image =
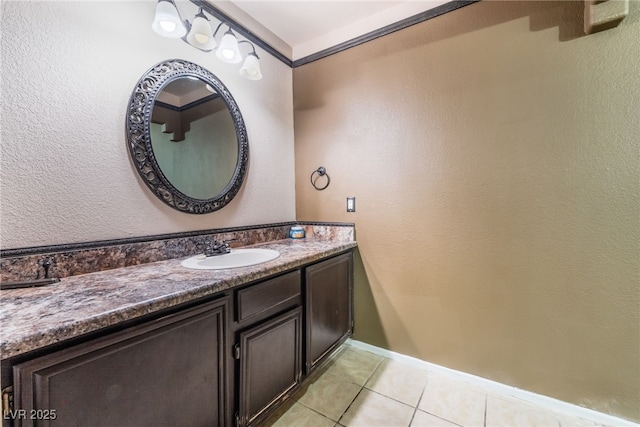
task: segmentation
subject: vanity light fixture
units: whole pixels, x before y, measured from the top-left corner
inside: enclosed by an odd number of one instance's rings
[[[194,19],[186,39],[188,43],[197,48],[206,52],[213,50],[216,46],[216,42],[210,25],[209,20],[203,12],[202,8],[200,8]]]
[[[156,12],[152,27],[155,32],[165,37],[172,38],[181,38],[187,33],[187,29],[181,17],[173,0],[159,0],[156,6]]]
[[[238,63],[242,60],[242,56],[239,50],[239,44],[237,39],[230,27],[222,38],[220,44],[219,48],[217,49],[216,56],[222,61],[228,63]]]
[[[249,53],[246,57],[242,67],[239,72],[244,77],[250,80],[261,80],[262,76],[258,61],[259,59],[254,46],[248,42],[244,41],[239,42],[242,43],[248,43],[252,46],[253,51]]]
[[[172,38],[181,38],[187,43],[196,48],[205,52],[209,52],[215,49],[217,58],[226,63],[237,64],[242,61],[242,55],[239,48],[239,44],[246,43],[250,45],[253,50],[247,56],[238,73],[249,80],[260,80],[262,75],[255,47],[251,42],[244,40],[238,41],[230,25],[221,21],[213,33],[209,18],[204,14],[202,6],[192,21],[182,19],[174,0],[158,0],[155,18],[152,24],[153,31],[162,36]],[[223,34],[218,47],[215,38],[218,32],[224,24],[228,30]]]

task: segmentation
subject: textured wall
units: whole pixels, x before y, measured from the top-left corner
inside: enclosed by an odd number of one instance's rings
[[[631,15],[613,30],[581,37],[583,2],[517,2],[481,2],[293,70],[296,154],[296,203],[298,220],[355,221],[361,261],[357,275],[355,338],[418,358],[640,422],[640,189],[638,175],[640,120],[640,4],[631,1]],[[331,176],[331,185],[324,192],[312,189],[308,175],[322,164]],[[345,213],[345,196],[357,196],[357,213]]]
[[[77,242],[293,220],[295,216],[292,91],[292,70],[266,53],[261,53],[262,81],[248,81],[236,74],[240,66],[221,63],[212,53],[207,54],[190,47],[180,40],[161,38],[150,29],[156,5],[154,1],[90,2],[64,1],[6,1],[2,0],[2,91],[0,247],[4,249],[49,244]],[[245,184],[234,200],[222,210],[206,215],[189,215],[173,210],[155,197],[139,178],[129,159],[124,132],[126,104],[140,76],[157,62],[171,58],[189,60],[207,68],[221,79],[236,99],[247,125],[250,148],[250,162]],[[182,5],[195,13],[192,3]]]

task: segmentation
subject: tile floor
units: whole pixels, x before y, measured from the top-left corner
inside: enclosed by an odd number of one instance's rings
[[[470,426],[550,426],[557,427],[602,425],[585,419],[566,414],[556,413],[508,395],[500,395],[478,386],[396,360],[392,360],[345,344],[313,377],[308,385],[300,390],[263,425],[267,427],[367,427]]]

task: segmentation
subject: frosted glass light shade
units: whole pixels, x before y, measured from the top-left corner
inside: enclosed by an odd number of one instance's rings
[[[195,16],[195,18],[186,39],[188,43],[195,47],[204,51],[211,51],[217,46],[214,37],[213,39],[212,30],[209,21],[201,11]]]
[[[262,76],[258,59],[257,55],[254,53],[249,53],[246,58],[243,65],[239,71],[240,75],[250,80],[258,80],[262,79]]]
[[[186,34],[187,30],[182,20],[174,3],[166,0],[159,0],[156,7],[156,12],[154,21],[152,24],[152,28],[156,33],[165,37],[174,38],[181,38]]]
[[[238,63],[243,59],[239,51],[238,42],[234,34],[229,29],[224,35],[217,50],[216,55],[221,61],[229,63]]]

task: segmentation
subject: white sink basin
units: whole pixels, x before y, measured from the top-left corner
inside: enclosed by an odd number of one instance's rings
[[[181,263],[185,268],[206,270],[211,269],[227,269],[254,265],[270,261],[279,257],[280,253],[276,250],[255,248],[248,248],[244,249],[232,249],[230,253],[208,257],[201,255],[194,256],[185,260]]]

